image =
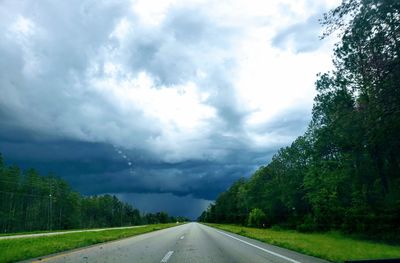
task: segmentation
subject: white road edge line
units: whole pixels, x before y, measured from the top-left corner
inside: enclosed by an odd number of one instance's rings
[[[222,234],[232,238],[248,245],[259,249],[263,251],[273,255],[284,259],[293,263],[302,263],[300,262],[295,260],[279,254],[266,249],[250,243],[228,234],[221,231],[215,230],[218,232]]]
[[[174,252],[175,251],[171,251],[167,252],[167,253],[161,261],[162,263],[166,263]]]
[[[76,230],[72,230],[60,232],[59,231],[53,232],[49,232],[33,234],[21,234],[6,236],[1,236],[0,239],[8,239],[27,238],[31,238],[47,236],[60,235],[73,233],[88,232],[96,232],[112,230],[121,229],[138,228],[148,226],[146,225],[141,225],[137,226],[123,227],[101,228],[96,229]]]

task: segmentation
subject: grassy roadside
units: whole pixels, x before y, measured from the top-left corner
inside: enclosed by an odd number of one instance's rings
[[[0,238],[2,237],[15,236],[24,235],[39,234],[52,233],[56,232],[58,233],[76,231],[102,231],[102,229],[110,230],[115,229],[124,228],[128,228],[143,227],[148,225],[134,225],[136,226],[116,227],[111,227],[105,228],[107,227],[101,228],[84,228],[70,229],[56,230],[58,229],[52,230],[46,230],[28,231],[20,232],[4,233],[0,234]]]
[[[84,232],[59,235],[27,238],[10,239],[0,240],[0,262],[13,262],[42,256],[50,254],[90,245],[119,239],[146,233],[171,227],[178,225],[174,223],[169,224],[161,224],[149,225],[144,227],[125,229],[114,229],[97,232]]]
[[[271,244],[283,247],[309,255],[314,256],[335,262],[342,262],[346,260],[375,259],[400,258],[400,246],[389,245],[375,242],[358,240],[350,238],[338,233],[300,233],[296,231],[286,230],[258,229],[234,225],[214,224],[205,224],[207,225],[244,236],[262,241]]]

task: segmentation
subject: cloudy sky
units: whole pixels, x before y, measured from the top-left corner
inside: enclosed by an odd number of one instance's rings
[[[183,215],[194,218],[222,191],[238,178],[247,177],[259,166],[268,163],[275,152],[303,133],[310,119],[316,74],[330,69],[333,39],[318,40],[322,30],[318,22],[324,12],[339,4],[339,0],[218,0],[181,0],[72,0],[66,1],[36,0],[1,0],[0,5],[0,150],[8,164],[17,164],[25,168],[34,167],[44,173],[53,172],[63,177],[77,190],[85,194],[114,194],[146,212],[165,210],[175,215]]]

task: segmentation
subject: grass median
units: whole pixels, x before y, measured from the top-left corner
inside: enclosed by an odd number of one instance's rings
[[[171,227],[178,225],[174,223],[168,224],[158,224],[135,228],[121,229],[113,229],[96,232],[87,232],[71,233],[59,235],[11,239],[0,240],[0,262],[14,262],[26,259],[34,258],[73,249],[124,238],[146,233]]]
[[[216,224],[205,224],[213,227],[251,238],[259,240],[266,243],[283,247],[309,255],[335,262],[343,262],[347,260],[378,259],[400,258],[400,246],[392,245],[369,241],[360,240],[348,237],[336,232],[320,233],[301,233],[296,231],[286,230],[258,229],[234,225]]]

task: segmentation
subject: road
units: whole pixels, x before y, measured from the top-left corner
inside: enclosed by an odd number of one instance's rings
[[[33,237],[51,236],[54,235],[60,235],[72,233],[87,232],[95,232],[111,230],[116,229],[126,229],[133,228],[144,227],[148,225],[141,225],[139,226],[122,227],[106,228],[93,229],[79,230],[64,231],[54,232],[43,233],[29,234],[12,235],[8,236],[0,236],[0,240],[3,239],[11,239]]]
[[[215,262],[222,263],[227,262],[232,263],[236,262],[291,263],[321,263],[326,261],[267,244],[227,232],[196,223],[190,223],[175,227],[145,234],[121,240],[98,245],[28,261],[27,262],[108,262],[134,263],[138,262],[185,263]]]

